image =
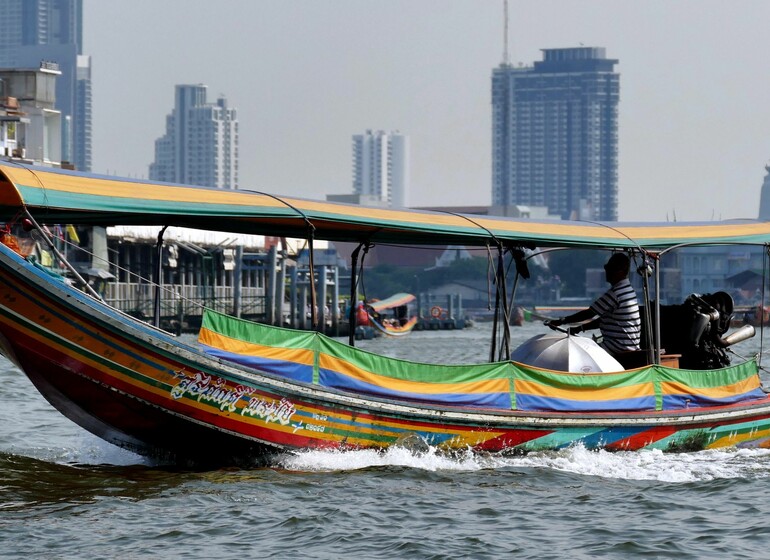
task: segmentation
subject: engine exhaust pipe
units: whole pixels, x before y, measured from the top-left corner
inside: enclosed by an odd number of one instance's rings
[[[719,340],[722,346],[727,347],[746,340],[755,336],[755,329],[751,324],[746,324],[735,331],[720,339]]]

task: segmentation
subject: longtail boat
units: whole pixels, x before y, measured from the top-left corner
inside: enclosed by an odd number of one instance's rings
[[[366,321],[376,328],[380,332],[389,336],[402,336],[410,333],[417,323],[418,319],[416,315],[409,317],[408,312],[408,304],[416,300],[414,294],[399,293],[382,300],[375,300],[362,304],[366,315]]]
[[[140,453],[179,460],[218,463],[267,461],[276,454],[304,449],[380,449],[416,440],[446,451],[523,452],[581,444],[590,449],[683,451],[731,446],[770,446],[770,402],[761,385],[756,359],[703,371],[664,366],[659,324],[666,321],[660,304],[649,305],[650,347],[641,366],[626,370],[588,373],[550,370],[510,361],[509,335],[493,338],[490,364],[452,366],[417,363],[377,356],[346,343],[321,334],[256,324],[210,311],[205,314],[197,345],[110,307],[74,270],[65,278],[22,254],[8,233],[0,246],[0,347],[53,406],[71,420],[109,442]],[[353,206],[283,197],[256,192],[216,190],[1,163],[0,168],[0,219],[12,229],[29,231],[57,251],[48,231],[53,224],[182,226],[210,230],[304,238],[312,245],[314,239],[356,241],[362,246],[373,243],[488,246],[497,253],[497,298],[503,326],[510,308],[505,285],[505,258],[515,259],[517,273],[524,275],[524,249],[570,247],[625,250],[649,262],[649,279],[659,285],[658,256],[679,245],[736,243],[766,246],[770,241],[770,223],[751,221],[655,224],[611,224],[526,220]]]

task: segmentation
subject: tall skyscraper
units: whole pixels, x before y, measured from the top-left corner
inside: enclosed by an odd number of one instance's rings
[[[581,47],[558,49],[543,49],[543,61],[535,62],[533,67],[515,67],[505,62],[493,70],[492,79],[492,166],[492,202],[498,206],[525,205],[548,207],[550,213],[576,219],[614,221],[618,216],[617,190],[619,74],[614,71],[615,60],[606,58],[604,48]]]
[[[166,134],[155,141],[155,161],[149,167],[149,178],[154,180],[228,189],[238,189],[238,123],[236,110],[227,106],[226,98],[220,97],[215,104],[207,103],[207,85],[177,85],[175,89],[175,107],[166,119]]]
[[[761,186],[760,201],[759,214],[758,218],[761,220],[770,221],[770,165],[766,165],[765,168],[766,174],[764,178],[762,188]]]
[[[410,167],[409,148],[409,137],[398,132],[389,132],[368,130],[363,134],[353,136],[353,165],[354,169],[353,188],[355,194],[366,196],[382,201],[387,201],[390,207],[405,207],[407,203]]]
[[[72,162],[77,170],[91,171],[91,58],[82,54],[82,0],[0,0],[0,68],[13,69],[36,69],[56,62],[61,73],[56,83],[56,107],[62,114],[62,160]]]

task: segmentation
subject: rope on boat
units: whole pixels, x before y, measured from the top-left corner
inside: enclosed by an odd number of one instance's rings
[[[506,284],[506,277],[504,267],[504,244],[496,237],[492,231],[469,217],[465,215],[446,210],[439,211],[465,220],[487,233],[497,246],[498,250],[498,264],[495,275],[496,285],[495,306],[493,324],[493,333],[490,351],[490,361],[495,361],[496,356],[496,335],[499,324],[503,331],[503,339],[504,345],[501,349],[501,358],[510,359],[510,324],[509,319],[510,311],[508,307]],[[501,300],[503,308],[502,312],[504,321],[500,324],[498,320],[499,319]],[[490,246],[487,243],[487,247],[490,263],[492,259]],[[489,266],[488,268],[488,288],[489,286]]]
[[[153,280],[145,277],[129,269],[112,262],[80,246],[65,239],[61,239],[61,242],[73,249],[81,251],[90,257],[105,263],[116,269],[125,273],[130,277],[135,278],[168,294],[178,298],[193,306],[197,307],[201,309],[206,309],[206,306],[192,299],[187,298],[177,291],[168,287],[158,284]],[[99,297],[102,302],[104,298]]]
[[[309,272],[309,280],[311,295],[311,323],[314,329],[318,328],[317,307],[317,298],[314,269],[314,233],[316,228],[304,212],[282,198],[272,194],[250,189],[238,189],[242,192],[250,192],[271,198],[293,210],[302,217],[308,227]]]
[[[93,289],[88,283],[58,250],[49,235],[38,223],[34,218],[25,204],[16,216],[18,218],[20,212],[23,212],[37,231],[42,235],[44,239],[58,259],[63,263],[83,286],[88,294],[100,301],[104,301],[100,294]],[[47,190],[44,183],[39,178],[34,169],[30,169],[15,162],[8,162],[16,165],[30,172],[36,179],[43,193],[43,197],[47,205]]]
[[[755,354],[753,358],[749,358],[736,352],[731,348],[727,348],[725,351],[732,354],[741,360],[745,362],[747,361],[754,360],[757,362],[758,370],[762,372],[770,375],[770,369],[767,368],[760,365],[759,358],[761,354],[761,350],[756,354]]]
[[[358,285],[359,279],[363,283],[363,262],[366,255],[372,246],[369,241],[364,242],[360,242],[351,255],[351,285],[350,298],[349,321],[349,346],[355,346],[355,334],[357,318],[356,311],[357,303]],[[359,254],[362,248],[365,250],[361,258],[360,271],[357,271]]]
[[[156,247],[156,255],[157,261],[154,273],[155,294],[154,295],[153,324],[157,329],[160,325],[161,303],[161,292],[160,290],[162,282],[162,260],[163,238],[165,232],[169,226],[165,225],[158,233]]]
[[[758,357],[758,362],[761,370],[762,350],[763,346],[764,324],[765,294],[767,281],[768,261],[768,256],[770,253],[770,245],[766,245],[763,254],[763,266],[761,298],[759,314],[760,316],[760,347]]]
[[[25,206],[24,209],[26,215],[36,230],[42,235],[49,247],[56,256],[68,269],[75,277],[84,288],[88,294],[100,301],[104,301],[101,295],[93,289],[93,288],[67,260],[58,249],[49,235],[37,222]]]

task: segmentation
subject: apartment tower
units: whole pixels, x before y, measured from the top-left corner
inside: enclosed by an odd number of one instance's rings
[[[364,134],[353,135],[353,191],[364,200],[368,199],[387,203],[391,207],[406,207],[409,187],[410,162],[409,157],[409,137],[398,132],[391,132],[367,130]]]
[[[213,104],[207,102],[207,85],[177,85],[175,89],[175,106],[166,119],[166,134],[155,141],[155,161],[149,167],[149,178],[154,180],[228,189],[238,189],[238,123],[236,109],[229,107],[225,98],[221,97]]]
[[[503,208],[514,205],[545,206],[551,214],[556,214],[565,219],[616,221],[618,216],[618,133],[619,74],[614,71],[615,60],[606,58],[604,47],[543,49],[543,59],[530,67],[517,67],[505,62],[492,71],[492,201],[494,206]]]

